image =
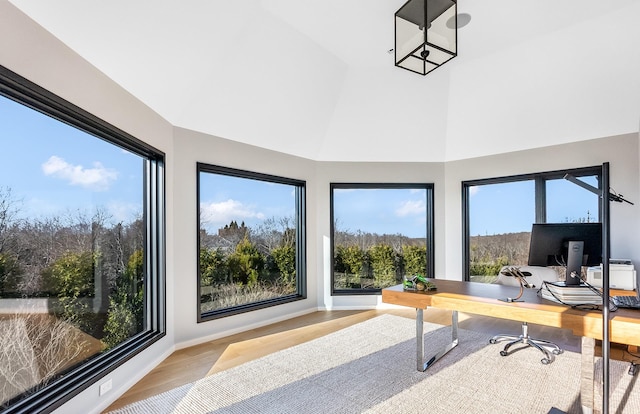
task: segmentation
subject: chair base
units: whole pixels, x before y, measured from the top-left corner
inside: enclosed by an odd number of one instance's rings
[[[522,334],[517,336],[513,335],[497,335],[488,340],[492,344],[504,341],[509,341],[500,353],[500,355],[505,356],[509,355],[509,349],[514,345],[519,343],[536,348],[543,353],[544,357],[541,359],[541,363],[545,365],[549,364],[554,361],[556,355],[562,354],[563,350],[553,343],[545,340],[531,338],[528,334],[528,326],[526,322],[522,322],[522,326],[523,330]],[[517,350],[525,347],[521,347],[516,349]]]

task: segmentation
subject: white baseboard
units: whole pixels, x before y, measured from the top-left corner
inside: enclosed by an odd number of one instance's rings
[[[239,333],[269,325],[275,323],[301,316],[318,311],[315,307],[293,313],[289,313],[265,320],[262,320],[252,324],[248,324],[217,332],[213,334],[196,338],[178,343],[175,344],[175,350],[179,350],[214,340],[222,338]]]

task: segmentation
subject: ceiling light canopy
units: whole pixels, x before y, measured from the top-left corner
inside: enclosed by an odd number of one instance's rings
[[[439,67],[457,55],[457,0],[408,0],[395,14],[395,65],[402,68],[424,75]]]

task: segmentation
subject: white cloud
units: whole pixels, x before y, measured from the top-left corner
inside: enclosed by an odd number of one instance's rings
[[[66,181],[71,185],[78,185],[94,191],[106,191],[113,181],[117,180],[118,174],[116,170],[105,168],[101,163],[97,162],[93,163],[93,168],[85,168],[81,165],[73,165],[68,163],[62,158],[56,156],[52,156],[41,166],[45,175],[54,177]]]
[[[421,200],[413,201],[409,200],[404,202],[400,207],[396,209],[395,214],[400,217],[404,217],[414,215],[419,215],[425,214],[426,210],[426,206],[425,202]]]
[[[256,211],[254,207],[245,205],[242,202],[231,199],[220,202],[201,203],[200,207],[201,219],[203,223],[220,224],[227,224],[233,220],[256,219],[263,220],[267,217],[263,213]]]
[[[480,191],[480,186],[470,186],[469,189],[469,194],[470,196],[474,196],[476,194]]]

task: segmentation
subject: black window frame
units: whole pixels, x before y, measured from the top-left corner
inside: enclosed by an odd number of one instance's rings
[[[330,261],[331,259],[330,270],[331,275],[330,279],[332,296],[340,296],[381,295],[381,289],[377,288],[361,289],[335,289],[334,270],[335,246],[334,239],[335,227],[334,204],[334,189],[410,189],[414,188],[425,189],[426,193],[426,233],[427,261],[427,278],[435,278],[435,244],[434,215],[434,183],[336,183],[332,182],[330,185]]]
[[[6,68],[0,65],[0,95],[107,142],[145,158],[144,206],[143,219],[146,225],[146,231],[144,236],[145,254],[145,315],[145,330],[123,342],[107,352],[98,354],[45,387],[31,395],[20,399],[16,398],[4,412],[15,413],[52,412],[166,335],[166,301],[165,276],[166,268],[165,257],[166,253],[165,232],[165,154],[139,139],[127,133]]]
[[[307,295],[307,265],[306,256],[307,252],[306,239],[306,181],[302,180],[222,166],[200,162],[196,162],[196,180],[197,184],[196,199],[197,257],[197,289],[196,304],[197,322],[200,323],[271,307],[306,299]],[[271,299],[201,313],[200,301],[201,295],[201,277],[200,254],[201,245],[200,230],[200,179],[201,173],[207,173],[218,174],[273,183],[295,186],[296,192],[296,293]]]
[[[464,281],[470,281],[470,240],[469,203],[470,199],[469,188],[478,185],[499,184],[533,180],[534,181],[535,195],[535,223],[546,223],[546,182],[552,180],[563,179],[567,173],[577,178],[585,176],[596,176],[598,181],[598,189],[602,192],[602,184],[603,170],[601,165],[594,166],[524,174],[501,177],[470,180],[462,181],[461,185],[462,195],[462,227],[463,251],[462,258]],[[600,202],[598,205],[598,221],[602,223],[602,216],[603,214]]]

